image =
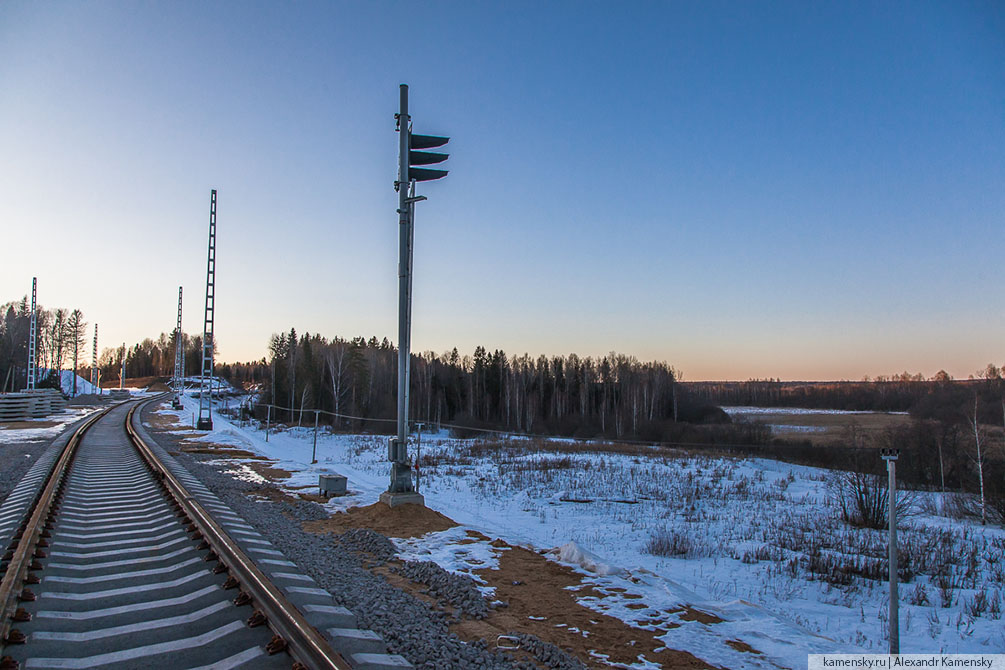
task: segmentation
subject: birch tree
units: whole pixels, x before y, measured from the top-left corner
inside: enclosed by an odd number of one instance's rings
[[[337,419],[342,410],[342,402],[349,390],[347,382],[348,370],[348,345],[343,341],[337,339],[324,349],[324,359],[333,398],[333,408]]]
[[[74,309],[70,314],[66,324],[67,338],[72,354],[73,368],[72,387],[71,396],[75,397],[77,392],[77,372],[80,352],[85,343],[85,337],[86,323],[83,319],[83,313],[78,309]]]
[[[979,398],[975,393],[974,402],[973,413],[968,416],[974,435],[976,454],[976,463],[978,472],[980,496],[981,518],[982,525],[986,525],[987,520],[984,478],[984,466],[985,462],[982,444],[983,430],[979,424],[978,413],[978,406]]]

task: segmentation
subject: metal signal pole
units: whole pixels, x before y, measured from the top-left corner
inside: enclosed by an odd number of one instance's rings
[[[36,300],[37,278],[33,277],[32,284],[31,309],[28,349],[28,363],[26,385],[26,389],[30,391],[36,389],[37,361],[37,305]]]
[[[173,405],[175,409],[180,409],[182,405],[181,400],[183,385],[184,371],[182,337],[182,304],[183,289],[180,285],[178,295],[177,322],[175,333],[176,341],[174,375],[173,383],[175,394]]]
[[[122,351],[121,360],[120,383],[119,389],[124,389],[124,378],[126,371],[126,346],[123,342],[121,350]]]
[[[411,238],[411,214],[409,168],[408,161],[409,143],[408,88],[403,83],[400,87],[400,109],[398,119],[399,141],[399,177],[396,187],[398,191],[399,239],[399,257],[398,270],[399,280],[398,383],[397,406],[397,436],[390,442],[389,457],[392,463],[389,493],[414,493],[410,467],[407,462],[406,444],[408,430],[408,370],[410,362],[410,319],[409,290],[411,270],[410,242]]]
[[[212,417],[212,388],[211,379],[213,374],[214,342],[215,278],[216,224],[217,192],[214,188],[211,193],[209,239],[207,269],[207,281],[205,315],[202,354],[202,370],[200,384],[200,412],[196,427],[200,430],[211,430],[213,426]]]
[[[407,503],[425,504],[423,498],[416,490],[412,480],[412,471],[407,459],[408,413],[409,407],[412,260],[414,229],[414,204],[427,198],[415,195],[415,182],[439,179],[447,174],[446,170],[412,167],[438,164],[446,160],[448,154],[412,150],[441,147],[449,141],[449,137],[413,135],[408,110],[408,86],[403,83],[400,87],[400,109],[397,115],[399,138],[399,174],[394,186],[398,193],[399,251],[398,273],[399,277],[399,299],[397,433],[389,442],[388,458],[392,463],[389,489],[380,498],[390,506]]]

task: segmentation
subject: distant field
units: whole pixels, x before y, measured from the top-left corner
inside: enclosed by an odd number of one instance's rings
[[[771,426],[774,436],[785,438],[805,439],[814,444],[823,445],[846,440],[853,426],[865,436],[867,444],[887,429],[909,423],[911,418],[906,414],[899,414],[864,412],[849,413],[828,411],[794,410],[787,408],[723,408],[730,414],[734,421],[757,421]]]

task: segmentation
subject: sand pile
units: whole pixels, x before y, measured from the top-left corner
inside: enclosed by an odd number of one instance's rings
[[[340,533],[352,528],[367,528],[378,532],[389,537],[416,537],[429,532],[446,530],[458,525],[442,514],[426,507],[412,504],[401,505],[391,508],[386,503],[378,502],[368,506],[348,508],[347,512],[336,514],[328,519],[306,522],[303,529],[316,533]]]

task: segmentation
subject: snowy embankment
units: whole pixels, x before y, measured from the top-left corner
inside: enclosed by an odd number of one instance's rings
[[[99,389],[88,381],[79,376],[74,374],[72,370],[62,370],[60,373],[60,383],[62,393],[67,396],[74,395],[74,378],[76,378],[76,391],[75,395],[94,394],[99,393]],[[38,372],[38,378],[41,380],[46,378],[51,371],[45,368],[40,368]]]
[[[885,532],[851,528],[841,522],[827,495],[828,471],[765,460],[655,455],[652,450],[639,449],[637,454],[583,453],[567,442],[552,445],[531,441],[494,444],[423,435],[421,447],[421,490],[429,506],[458,522],[463,527],[396,542],[406,558],[433,560],[449,570],[469,575],[497,559],[500,549],[464,539],[467,528],[516,544],[552,551],[552,559],[574,561],[598,594],[581,598],[582,604],[658,634],[667,647],[686,650],[715,665],[732,668],[804,667],[809,652],[885,652],[888,604],[884,568]],[[900,532],[905,566],[916,574],[900,590],[901,649],[905,652],[1005,653],[1005,629],[1000,618],[1005,587],[1005,531],[917,513]],[[275,459],[274,467],[293,473],[280,484],[293,492],[317,485],[318,474],[336,472],[348,476],[350,494],[327,503],[332,512],[375,502],[387,485],[386,439],[381,437],[319,433],[316,464],[311,465],[313,429],[294,428],[265,437],[263,431],[215,417],[215,431],[192,439],[231,445]],[[173,413],[185,424],[195,406],[186,398],[187,408]],[[234,469],[258,477],[245,464]]]

